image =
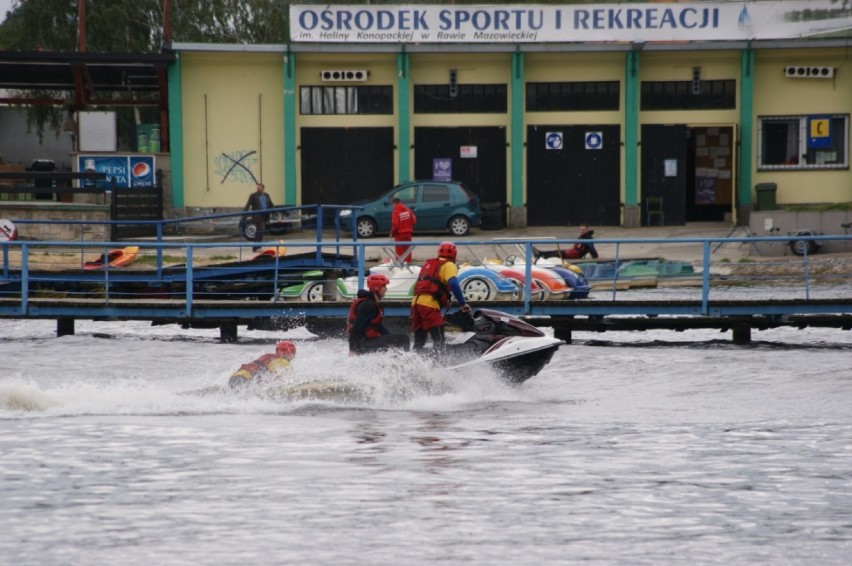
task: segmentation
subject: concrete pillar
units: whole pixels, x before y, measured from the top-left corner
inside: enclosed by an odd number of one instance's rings
[[[75,319],[71,318],[58,318],[57,321],[57,337],[75,334]]]
[[[558,326],[554,326],[554,337],[564,341],[568,344],[572,344],[572,331],[570,328]]]
[[[733,343],[740,345],[745,345],[750,344],[751,340],[751,328],[748,326],[734,326],[732,330],[733,330]]]
[[[236,342],[238,338],[237,324],[234,322],[224,322],[219,325],[220,331],[220,341],[228,343]]]

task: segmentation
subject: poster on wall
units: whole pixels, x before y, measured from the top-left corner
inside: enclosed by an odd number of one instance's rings
[[[452,159],[448,158],[433,158],[433,180],[438,181],[448,181],[452,180]]]
[[[696,180],[696,204],[716,204],[716,178],[710,177],[698,177]]]
[[[127,155],[79,155],[77,167],[79,172],[101,172],[106,174],[106,180],[95,181],[85,181],[87,187],[96,186],[103,189],[110,189],[113,185],[117,188],[146,188],[155,186],[155,156]]]

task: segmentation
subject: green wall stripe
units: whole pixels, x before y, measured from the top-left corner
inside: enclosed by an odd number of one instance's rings
[[[524,151],[524,101],[525,87],[524,64],[524,54],[516,51],[512,54],[511,85],[512,90],[510,148],[511,146],[511,196],[510,203],[512,207],[520,207],[524,205],[523,193]]]
[[[633,50],[626,53],[625,64],[625,88],[624,139],[625,170],[624,174],[625,206],[638,205],[638,164],[639,142],[638,136],[639,108],[640,64],[638,51]]]
[[[411,143],[410,92],[409,63],[409,55],[404,51],[397,54],[397,73],[398,79],[397,86],[398,120],[397,130],[398,134],[398,183],[411,179],[410,148]]]
[[[749,48],[742,51],[741,56],[740,116],[740,141],[739,164],[739,204],[745,206],[752,205],[752,191],[753,139],[753,108],[754,86],[754,51]]]
[[[294,53],[288,51],[283,60],[283,108],[284,146],[283,150],[284,174],[284,192],[285,204],[294,206],[297,202],[297,197],[296,156],[297,152],[296,133],[296,90],[295,71],[296,57]]]
[[[167,74],[168,88],[169,134],[169,145],[172,186],[172,205],[175,209],[184,207],[184,163],[182,101],[180,53],[176,53],[174,63],[169,66]]]

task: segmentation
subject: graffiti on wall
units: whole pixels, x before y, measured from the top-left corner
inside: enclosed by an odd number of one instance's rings
[[[224,152],[218,156],[214,158],[214,173],[222,178],[220,184],[224,184],[227,181],[238,183],[259,183],[252,169],[259,163],[256,150],[236,150],[229,153]]]

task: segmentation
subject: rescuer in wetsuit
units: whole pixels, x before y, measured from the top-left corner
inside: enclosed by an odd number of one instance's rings
[[[289,372],[291,370],[290,362],[296,355],[296,346],[291,341],[281,341],[276,344],[276,353],[268,353],[249,363],[244,364],[231,375],[228,383],[230,387],[235,389],[244,387],[251,383],[261,383],[268,377]]]
[[[384,274],[371,274],[366,279],[367,290],[359,290],[356,298],[351,305],[346,328],[348,334],[349,348],[350,355],[354,355],[392,348],[410,349],[408,336],[400,334],[392,334],[383,323],[383,310],[380,302],[386,292],[389,280]]]

